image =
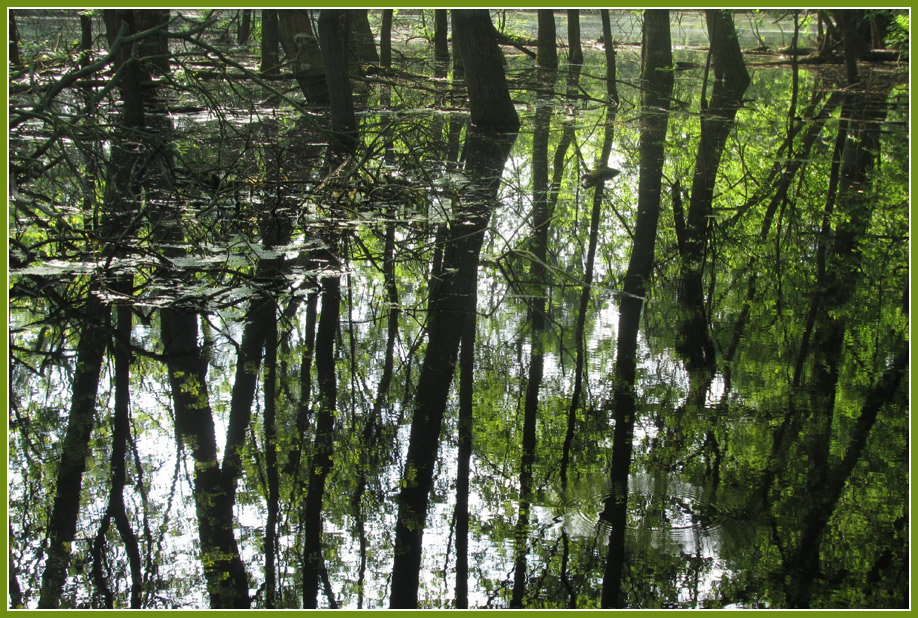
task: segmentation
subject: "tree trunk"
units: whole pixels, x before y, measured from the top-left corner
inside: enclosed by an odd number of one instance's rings
[[[382,67],[389,68],[392,66],[391,42],[391,36],[393,13],[393,9],[383,9],[380,36],[380,64]]]
[[[11,8],[8,13],[8,18],[9,54],[9,61],[12,67],[17,67],[21,66],[21,60],[19,52],[19,43],[20,39],[18,33],[15,16],[15,11]]]
[[[645,10],[642,49],[642,103],[639,145],[640,174],[638,185],[638,204],[633,246],[623,285],[620,308],[612,398],[614,425],[611,470],[610,474],[612,491],[601,517],[611,523],[608,554],[604,572],[601,604],[604,608],[621,607],[621,586],[625,555],[625,528],[627,512],[628,484],[635,420],[635,391],[637,338],[646,285],[652,269],[660,201],[668,114],[659,111],[668,109],[673,88],[672,51],[670,40],[669,14],[668,10]]]
[[[292,62],[294,76],[308,102],[312,105],[321,106],[328,105],[329,101],[328,85],[326,81],[323,61],[318,40],[314,32],[308,9],[284,9],[277,10],[278,38],[288,62]]]
[[[454,41],[458,43],[462,59],[470,103],[471,123],[482,130],[516,132],[520,127],[519,119],[510,97],[503,68],[504,60],[497,43],[494,29],[487,11],[480,9],[454,9],[452,13]]]
[[[240,18],[240,23],[237,34],[237,45],[241,46],[247,44],[251,34],[251,25],[253,9],[241,9]]]
[[[579,9],[567,9],[568,41],[568,62],[573,65],[576,64],[583,64],[583,55],[581,42],[579,14]]]
[[[445,65],[449,63],[448,24],[448,14],[446,9],[435,9],[435,18],[433,43],[434,45],[434,58],[437,63],[441,63]]]
[[[376,65],[380,64],[380,58],[376,48],[375,40],[369,22],[367,9],[349,9],[347,18],[352,52],[352,56],[355,60],[355,66],[361,63],[372,64]]]
[[[538,17],[538,35],[537,58],[537,65],[542,68],[549,69],[557,69],[558,65],[558,61],[556,45],[556,29],[553,10],[549,9],[538,9],[537,13]]]
[[[326,73],[331,109],[332,132],[330,138],[330,149],[332,160],[339,163],[342,156],[355,150],[357,145],[357,127],[351,86],[348,71],[347,50],[348,14],[347,10],[323,9],[320,14],[318,26],[320,45]]]
[[[261,49],[260,72],[267,76],[274,76],[279,75],[279,17],[277,9],[262,9],[262,34]]]

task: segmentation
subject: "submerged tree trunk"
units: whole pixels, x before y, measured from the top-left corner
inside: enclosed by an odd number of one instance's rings
[[[652,268],[661,194],[664,151],[670,101],[673,88],[671,41],[668,10],[645,10],[642,49],[642,85],[643,91],[639,145],[640,171],[634,240],[621,295],[615,366],[612,378],[614,427],[611,470],[611,493],[602,516],[611,524],[608,554],[604,572],[601,604],[604,608],[621,607],[621,587],[625,556],[625,528],[627,512],[628,485],[635,421],[635,392],[637,337],[647,284]]]

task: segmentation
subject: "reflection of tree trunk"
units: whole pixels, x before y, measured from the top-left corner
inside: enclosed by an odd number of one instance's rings
[[[531,352],[525,398],[522,437],[522,455],[520,469],[519,515],[514,535],[515,551],[514,583],[510,608],[522,608],[525,590],[529,516],[532,498],[533,470],[536,452],[536,434],[539,403],[539,393],[543,376],[546,327],[548,273],[547,269],[549,220],[548,212],[548,148],[551,114],[551,106],[544,104],[537,106],[533,134],[532,174],[533,178],[533,227],[530,239],[530,251],[532,255],[530,266],[530,278],[532,282],[530,310],[531,340]],[[547,11],[551,20],[550,29],[552,33],[550,45],[554,48],[554,23],[551,11]],[[539,50],[548,38],[542,36],[542,20],[540,20]]]
[[[276,421],[277,403],[276,387],[277,383],[277,354],[278,332],[276,316],[265,315],[266,320],[264,372],[264,416],[263,420],[265,461],[267,484],[267,515],[265,525],[265,607],[270,610],[276,606],[276,573],[275,556],[277,549],[276,527],[279,510],[280,488],[277,455],[278,450]]]
[[[611,470],[611,494],[606,503],[603,517],[611,523],[608,554],[603,579],[601,607],[620,607],[622,575],[624,564],[624,531],[627,512],[628,477],[630,468],[636,406],[635,392],[637,336],[647,280],[651,274],[662,184],[662,172],[668,115],[659,111],[668,109],[673,86],[673,75],[668,69],[672,64],[669,22],[669,12],[665,10],[647,10],[644,14],[642,53],[642,85],[644,89],[642,104],[639,150],[640,164],[637,217],[634,230],[634,241],[624,282],[620,308],[615,367],[613,377],[613,398],[614,428]]]
[[[585,359],[585,327],[593,281],[595,258],[598,241],[598,234],[601,221],[601,208],[604,195],[605,180],[600,178],[594,185],[588,246],[583,283],[580,296],[574,338],[577,347],[574,374],[574,382],[569,409],[560,465],[560,477],[563,490],[567,485],[567,473],[576,425],[576,415],[581,405]],[[614,101],[617,97],[609,99],[606,111],[605,127],[602,147],[596,162],[596,169],[607,168],[614,137],[614,125],[617,105]],[[607,84],[615,91],[615,56],[612,48],[611,37],[607,10],[603,10],[603,19],[607,66]],[[558,165],[557,158],[554,165]]]
[[[341,298],[340,293],[340,277],[329,276],[322,280],[322,305],[315,345],[317,382],[319,391],[319,403],[315,428],[315,436],[309,469],[307,491],[304,508],[303,593],[304,609],[316,609],[319,580],[324,564],[322,553],[322,523],[321,514],[326,478],[332,466],[334,421],[337,407],[337,387],[335,371],[334,340],[338,328]]]
[[[315,345],[316,374],[319,400],[303,515],[304,532],[302,577],[303,581],[303,606],[307,609],[317,608],[319,579],[327,579],[322,551],[322,513],[326,478],[332,467],[334,426],[337,409],[337,381],[335,367],[335,339],[339,325],[341,297],[339,275],[330,272],[322,281],[321,306]],[[357,134],[350,80],[347,71],[347,50],[348,14],[345,10],[323,9],[320,14],[318,27],[321,49],[329,88],[331,108],[331,134],[328,151],[329,171],[333,171],[345,158],[355,152],[357,145]],[[322,259],[332,270],[338,266],[339,233],[332,222],[324,235],[325,248],[322,252]],[[326,584],[326,593],[333,606],[334,601]]]
[[[474,354],[477,325],[477,291],[473,288],[469,302],[469,308],[462,335],[459,361],[460,369],[459,400],[459,411],[457,428],[458,440],[455,520],[456,548],[456,608],[461,609],[468,609],[468,534],[469,518],[468,503],[470,488],[470,467],[474,421],[473,410],[474,378]]]
[[[511,136],[487,137],[472,129],[467,139],[466,148],[468,165],[467,172],[471,181],[464,192],[465,198],[459,206],[451,224],[444,254],[443,273],[431,310],[428,331],[428,343],[415,395],[409,446],[399,499],[399,511],[396,525],[395,552],[390,602],[393,608],[416,608],[421,562],[421,548],[440,430],[470,297],[477,282],[478,257],[499,185],[501,173],[512,143]]]
[[[53,609],[58,607],[70,560],[70,546],[75,536],[80,503],[80,496],[95,411],[96,398],[103,357],[108,337],[105,322],[109,311],[94,294],[94,288],[87,291],[85,313],[87,321],[82,327],[77,352],[77,360],[71,391],[71,403],[57,471],[53,507],[49,518],[45,569],[43,573],[38,608]]]
[[[160,314],[164,350],[172,392],[177,435],[191,451],[194,462],[194,497],[199,530],[200,550],[212,608],[249,608],[248,582],[233,531],[233,498],[227,495],[218,461],[214,427],[206,380],[206,361],[198,345],[198,318],[195,312],[177,308],[163,308]]]
[[[710,106],[702,110],[701,136],[697,153],[689,209],[685,224],[684,250],[681,256],[681,273],[679,289],[679,300],[684,314],[680,328],[677,350],[685,357],[688,369],[714,369],[714,347],[704,306],[703,273],[709,230],[711,225],[713,194],[721,156],[749,81],[730,13],[722,10],[708,10],[707,15],[715,80]]]
[[[845,134],[839,173],[839,187],[836,203],[839,211],[830,252],[826,251],[824,275],[817,280],[819,302],[815,305],[812,344],[812,364],[809,384],[805,391],[806,408],[792,424],[801,427],[803,431],[793,431],[806,436],[806,447],[800,446],[801,456],[809,460],[805,492],[807,503],[803,534],[788,562],[788,606],[808,607],[812,583],[819,573],[819,547],[825,528],[883,402],[894,392],[903,371],[904,353],[897,357],[896,362],[878,382],[862,410],[858,423],[858,431],[841,464],[831,465],[829,452],[832,439],[839,376],[841,369],[846,326],[839,314],[853,297],[862,276],[860,243],[867,231],[873,210],[871,173],[880,149],[880,125],[886,114],[886,91],[849,93],[841,114],[850,121]],[[791,432],[784,431],[776,443],[780,454],[788,451]]]
[[[131,527],[125,508],[123,493],[125,485],[127,445],[130,435],[129,409],[130,405],[130,355],[129,348],[132,326],[132,308],[126,304],[117,308],[117,325],[113,342],[115,381],[111,463],[111,481],[108,506],[93,544],[93,574],[97,587],[102,590],[106,608],[113,608],[113,596],[104,579],[101,565],[106,533],[113,518],[122,539],[129,562],[131,578],[130,607],[134,609],[140,608],[142,587],[141,557],[136,535]],[[129,278],[120,286],[123,292],[129,293],[131,284]]]

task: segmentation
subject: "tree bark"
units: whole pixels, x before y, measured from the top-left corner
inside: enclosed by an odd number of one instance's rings
[[[347,10],[323,9],[320,14],[318,26],[320,45],[326,73],[331,111],[332,132],[330,138],[330,150],[333,160],[340,163],[339,159],[347,153],[353,152],[357,145],[357,127],[351,86],[348,71],[347,48],[348,14]]]
[[[558,61],[556,45],[556,29],[553,10],[549,9],[538,9],[537,13],[538,19],[537,65],[542,68],[549,69],[557,69],[558,65]]]
[[[391,68],[392,64],[391,33],[392,29],[393,9],[384,9],[382,15],[380,38],[380,66],[387,68]]]
[[[288,61],[292,61],[294,76],[308,102],[312,105],[323,106],[330,102],[323,61],[318,40],[314,32],[308,9],[285,9],[277,10],[278,38]]]
[[[452,13],[453,27],[453,36],[460,49],[470,103],[471,123],[482,130],[516,132],[520,127],[519,119],[510,97],[503,68],[504,61],[487,10],[477,9],[454,9]]]
[[[433,44],[434,44],[434,58],[437,63],[448,64],[449,60],[448,27],[448,14],[446,9],[435,9],[435,20]]]
[[[380,65],[380,59],[373,34],[369,24],[367,9],[350,9],[347,20],[349,24],[349,31],[353,56],[356,61],[355,66],[360,63]]]
[[[237,35],[237,45],[243,45],[247,44],[251,34],[251,25],[253,9],[241,9],[240,19],[240,23]]]

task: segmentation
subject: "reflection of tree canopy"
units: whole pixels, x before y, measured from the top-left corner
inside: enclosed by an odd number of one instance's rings
[[[908,265],[907,14],[891,10],[670,11],[218,10],[111,9],[91,11],[15,9],[9,15],[9,603],[15,607],[600,607],[901,607],[907,595]],[[669,31],[671,42],[653,48],[641,38],[650,27]]]

